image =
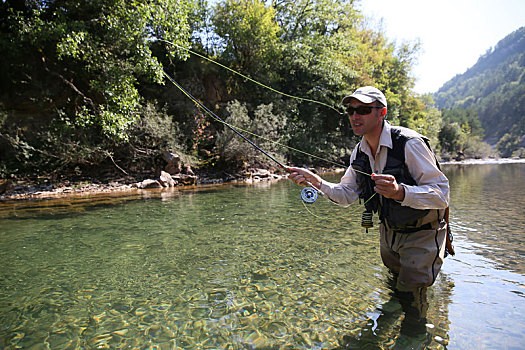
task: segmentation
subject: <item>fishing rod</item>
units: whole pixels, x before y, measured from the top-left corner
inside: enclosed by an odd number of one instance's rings
[[[290,172],[290,169],[275,158],[252,141],[246,137],[233,126],[223,120],[210,110],[202,103],[188,92],[163,69],[163,74],[180,90],[189,98],[213,118],[218,121],[224,124],[236,134],[278,165],[283,170]],[[338,110],[331,106],[325,103],[310,99],[299,97],[284,93],[257,81],[209,58],[186,48],[163,39],[159,40],[185,50],[190,53],[209,61],[234,73],[248,80],[274,92],[295,99],[319,104],[330,108],[339,114],[343,114]],[[319,193],[324,197],[330,199],[323,192],[308,181],[305,181],[308,186],[301,191],[301,198],[306,210],[315,217],[318,217],[307,208],[306,204],[312,204],[316,202]],[[365,218],[365,212],[363,216],[362,226],[367,228],[373,226],[371,215]],[[296,149],[288,146],[279,144],[289,149],[309,155],[337,165],[342,165]],[[371,175],[356,169],[353,170],[368,176],[372,176]],[[374,198],[375,192],[365,203]],[[244,131],[258,137],[260,136],[244,130]],[[267,140],[275,143],[273,140]]]
[[[282,92],[262,83],[243,74],[235,70],[216,61],[194,51],[182,46],[164,39],[157,39],[158,41],[166,43],[186,51],[191,54],[197,56],[236,74],[264,88],[284,96],[302,101],[315,103],[329,108],[341,115],[345,114],[334,107],[322,102],[311,99],[301,97],[292,95]],[[242,131],[245,133],[275,144],[288,149],[292,151],[304,154],[310,157],[315,158],[340,167],[346,168],[346,165],[329,160],[309,153],[275,141],[253,133],[249,131],[233,126],[238,131]],[[230,129],[232,126],[219,118],[208,110],[208,112],[212,117],[228,126]],[[163,70],[164,75],[173,83],[173,79]],[[193,97],[188,96],[187,92],[182,91],[190,98],[195,101]]]
[[[279,167],[289,172],[288,167],[287,167],[274,157],[260,147],[241,133],[228,123],[227,123],[210,110],[202,103],[187,91],[176,81],[171,77],[163,70],[164,75],[168,77],[168,79],[188,97],[200,107],[204,110],[215,119],[219,121],[225,125],[244,140],[277,164],[279,165]]]
[[[219,117],[186,90],[174,79],[163,70],[164,75],[180,90],[189,98],[207,113],[211,116],[225,125],[236,134],[251,145],[257,150],[276,163],[282,169],[290,173],[290,169],[278,160],[245,136],[234,127]],[[319,192],[324,197],[328,198],[321,190],[312,185],[309,181],[305,181],[308,186],[301,191],[301,198],[306,210],[312,215],[317,218],[320,218],[310,211],[306,205],[307,204],[313,204],[317,199]]]

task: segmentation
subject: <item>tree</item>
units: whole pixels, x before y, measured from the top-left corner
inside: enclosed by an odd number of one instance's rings
[[[439,134],[439,138],[441,146],[443,150],[450,153],[454,153],[461,150],[461,145],[463,141],[463,133],[459,124],[457,123],[451,123],[449,124],[445,124],[442,128]]]
[[[32,155],[34,162],[55,159],[61,166],[78,161],[93,163],[105,157],[101,147],[108,142],[125,142],[128,137],[128,130],[139,118],[144,106],[138,88],[139,83],[145,81],[163,84],[163,73],[161,65],[150,49],[150,41],[157,39],[165,39],[184,47],[188,47],[190,35],[188,19],[193,8],[190,0],[109,1],[97,0],[87,2],[71,0],[51,1],[13,1],[2,2],[0,11],[1,27],[0,47],[5,54],[1,56],[0,79],[4,93],[1,98],[6,110],[28,111],[24,113],[9,113],[2,126],[2,139],[14,148],[24,145],[33,150]],[[168,54],[173,58],[184,59],[188,53],[171,45]],[[25,162],[31,163],[30,159],[25,156]]]
[[[224,41],[225,47],[220,56],[223,60],[231,65],[233,62],[235,68],[256,78],[264,78],[264,73],[270,61],[276,58],[279,27],[275,21],[275,13],[273,8],[265,6],[264,1],[258,0],[249,1],[243,0],[225,0],[217,3],[212,20],[214,24],[215,31]]]

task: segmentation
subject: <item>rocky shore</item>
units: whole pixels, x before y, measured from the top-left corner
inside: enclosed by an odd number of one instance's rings
[[[227,174],[220,174],[223,176],[217,176],[201,174],[176,174],[172,175],[165,171],[161,171],[160,175],[148,177],[142,180],[138,180],[134,177],[128,176],[117,178],[104,182],[96,179],[79,181],[69,180],[53,182],[46,180],[41,183],[31,183],[27,181],[22,181],[0,180],[0,201],[10,200],[33,199],[55,198],[65,196],[88,194],[97,194],[122,191],[129,191],[148,189],[158,189],[178,187],[187,188],[204,185],[208,185],[228,183],[244,183],[248,184],[260,182],[277,181],[287,177],[287,174],[274,172],[264,169],[248,169],[247,171],[239,173]]]
[[[278,170],[257,169],[253,168],[240,172],[231,173],[223,172],[219,174],[210,174],[194,172],[189,167],[172,169],[168,166],[157,175],[135,177],[131,176],[115,177],[108,179],[96,179],[66,180],[53,182],[45,180],[39,182],[21,181],[16,181],[0,179],[0,201],[34,199],[56,198],[65,196],[110,193],[122,191],[132,192],[147,189],[158,189],[178,187],[189,188],[204,185],[209,185],[229,183],[244,183],[249,184],[261,182],[271,182],[287,178],[288,174]],[[525,159],[514,158],[496,159],[469,159],[458,161],[441,162],[445,165],[505,164],[510,163],[525,163]],[[341,172],[345,169],[316,169],[319,173],[332,172]]]

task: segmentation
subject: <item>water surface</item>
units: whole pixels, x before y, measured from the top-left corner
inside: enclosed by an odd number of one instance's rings
[[[359,226],[362,206],[338,207],[321,198],[306,210],[300,199],[300,189],[288,180],[271,185],[244,186],[234,185],[190,191],[151,191],[139,196],[91,197],[52,201],[27,201],[2,204],[0,220],[0,347],[8,349],[142,348],[227,349],[264,348],[315,349],[338,348],[344,336],[359,339],[359,347],[390,348],[399,335],[400,316],[378,332],[375,323],[390,298],[389,274],[380,262],[377,228],[367,233]],[[429,292],[430,349],[520,349],[525,341],[524,314],[525,273],[523,244],[525,164],[448,166],[444,169],[451,180],[452,194],[451,206],[457,256],[446,259],[441,275]]]

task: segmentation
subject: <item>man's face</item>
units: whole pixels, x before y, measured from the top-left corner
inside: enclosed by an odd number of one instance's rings
[[[379,102],[374,102],[366,104],[354,99],[353,98],[347,106],[358,110],[350,114],[349,117],[353,131],[357,135],[361,136],[381,131],[383,120],[386,114],[386,108],[383,107],[379,108],[375,108],[380,106]],[[357,112],[369,112],[363,115]],[[373,107],[371,108],[365,108],[367,107]]]

